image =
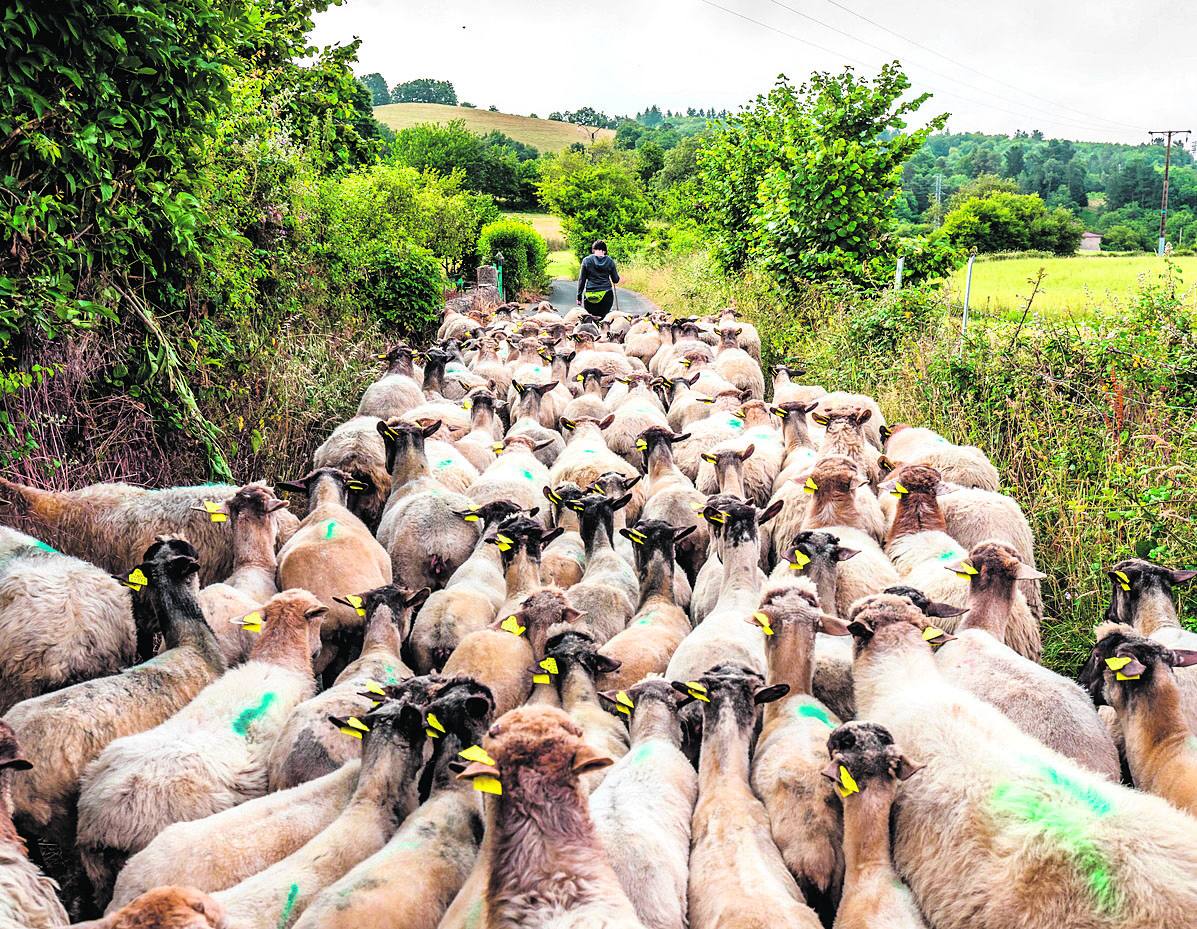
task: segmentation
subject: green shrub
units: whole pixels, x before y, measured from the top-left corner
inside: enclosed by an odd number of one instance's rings
[[[591,244],[599,238],[610,242],[624,238],[633,239],[646,233],[651,210],[647,193],[636,169],[636,159],[632,153],[616,150],[608,144],[598,144],[582,151],[568,151],[544,160],[541,166],[540,197],[546,208],[563,218],[563,226],[570,247],[579,258],[589,253]]]
[[[1061,207],[1049,209],[1037,194],[1024,195],[996,189],[981,197],[970,198],[948,213],[940,230],[943,236],[962,249],[976,249],[980,252],[998,252],[1032,250],[1045,250],[1057,255],[1071,255],[1078,249],[1083,225],[1069,211]]]
[[[522,291],[542,288],[547,285],[546,273],[547,247],[544,239],[529,225],[514,219],[503,219],[486,225],[482,230],[477,243],[477,253],[483,262],[493,263],[501,252],[502,259],[504,294],[506,299],[514,298]]]

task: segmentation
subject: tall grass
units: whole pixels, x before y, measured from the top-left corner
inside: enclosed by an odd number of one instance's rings
[[[1191,295],[1181,290],[1173,267],[1144,280],[1114,319],[1103,317],[1082,325],[1036,320],[1022,326],[1002,320],[982,320],[961,340],[958,318],[946,291],[911,289],[870,298],[803,288],[795,297],[758,278],[723,279],[700,253],[676,258],[666,265],[633,264],[626,269],[626,282],[674,313],[710,313],[734,302],[761,333],[765,365],[788,359],[806,367],[809,382],[875,395],[888,421],[930,426],[956,442],[980,446],[1000,470],[1004,491],[1020,502],[1035,532],[1037,565],[1050,576],[1045,583],[1044,662],[1061,672],[1072,673],[1090,651],[1093,625],[1102,618],[1110,591],[1104,568],[1126,557],[1144,557],[1177,567],[1197,567],[1197,526],[1190,520],[1197,503],[1197,363]]]

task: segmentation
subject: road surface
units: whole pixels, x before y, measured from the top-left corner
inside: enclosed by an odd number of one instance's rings
[[[576,307],[577,279],[557,278],[552,283],[549,300],[554,307],[563,314]],[[642,315],[660,309],[641,294],[618,287],[619,310],[635,315]]]

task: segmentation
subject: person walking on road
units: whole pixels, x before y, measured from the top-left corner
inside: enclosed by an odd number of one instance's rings
[[[588,314],[601,318],[606,316],[613,306],[615,295],[614,285],[621,281],[614,260],[607,255],[607,247],[605,241],[599,240],[593,243],[590,255],[583,260],[578,283],[577,304],[584,307]]]

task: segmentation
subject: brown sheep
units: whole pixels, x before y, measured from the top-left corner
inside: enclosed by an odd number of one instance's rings
[[[74,924],[73,929],[231,929],[222,905],[203,892],[184,886],[164,886],[148,891],[117,911],[97,920]]]
[[[357,416],[338,426],[313,454],[313,469],[336,468],[346,473],[354,480],[366,485],[366,489],[350,495],[348,508],[364,522],[372,531],[376,529],[391,488],[391,478],[386,462],[385,444],[377,428],[383,420],[375,416]]]

